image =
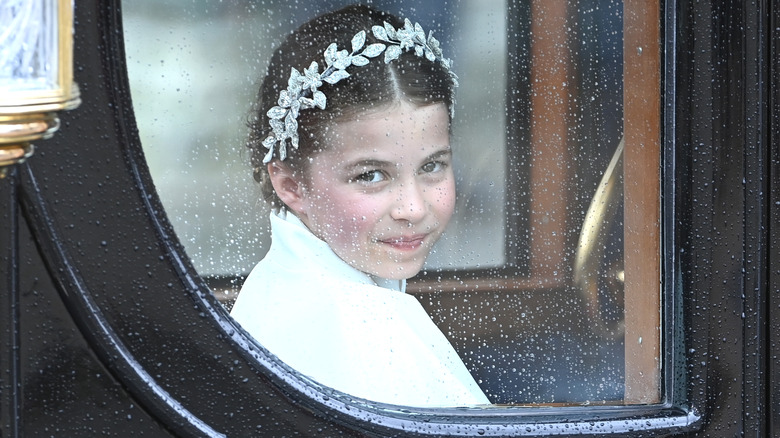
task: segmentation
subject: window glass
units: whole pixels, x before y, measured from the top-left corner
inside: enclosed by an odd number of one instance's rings
[[[275,6],[250,2],[214,2],[188,8],[183,14],[179,2],[142,1],[123,4],[128,65],[138,125],[150,169],[169,216],[196,267],[205,275],[222,275],[248,271],[268,247],[267,212],[253,182],[244,145],[247,130],[245,126],[250,107],[272,51],[286,34],[313,16],[352,2],[323,1],[301,4],[280,2]],[[505,155],[503,148],[506,118],[503,104],[505,87],[505,8],[503,2],[462,2],[443,7],[432,3],[426,8],[412,2],[387,1],[376,6],[422,22],[435,23],[434,33],[446,45],[461,81],[453,135],[458,144],[481,145],[477,148],[457,146],[459,208],[447,234],[429,260],[429,266],[451,268],[500,266],[503,262],[503,214]]]
[[[373,1],[374,6],[428,25],[438,39],[459,78],[451,142],[457,194],[454,216],[420,274],[407,285],[445,335],[492,403],[654,403],[660,398],[660,318],[658,200],[660,94],[657,4],[599,0],[453,1],[437,3],[401,0]],[[123,4],[127,61],[136,118],[149,167],[168,216],[195,266],[229,307],[243,280],[270,247],[269,212],[253,179],[245,145],[250,108],[272,52],[289,32],[312,17],[352,2],[344,1],[293,2],[217,1],[186,5],[170,0],[137,0]]]

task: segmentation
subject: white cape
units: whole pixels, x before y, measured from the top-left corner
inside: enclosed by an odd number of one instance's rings
[[[465,406],[490,403],[448,341],[414,297],[405,293],[405,282],[372,277],[350,266],[339,258],[326,243],[313,235],[294,214],[271,214],[272,244],[267,256],[251,271],[230,314],[260,343],[284,362],[303,374],[322,384],[354,396],[386,403],[418,407]]]

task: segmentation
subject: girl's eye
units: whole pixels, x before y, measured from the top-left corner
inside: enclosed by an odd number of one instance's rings
[[[446,168],[447,163],[440,161],[432,161],[425,164],[421,168],[423,172],[428,173],[433,173],[438,172]]]
[[[375,183],[380,182],[386,179],[384,174],[379,170],[373,170],[371,171],[365,172],[353,178],[353,181],[357,182],[368,183]]]

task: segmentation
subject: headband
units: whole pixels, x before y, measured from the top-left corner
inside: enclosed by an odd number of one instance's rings
[[[324,52],[325,70],[320,74],[318,62],[313,62],[301,73],[292,67],[287,89],[280,92],[277,104],[267,112],[272,130],[262,143],[268,151],[263,160],[263,164],[267,164],[277,155],[280,160],[285,160],[288,155],[288,138],[293,149],[298,149],[299,142],[297,118],[300,110],[316,108],[325,109],[327,102],[326,95],[318,89],[323,83],[334,84],[350,76],[346,69],[351,66],[363,66],[383,53],[386,64],[398,58],[402,52],[413,49],[416,55],[432,61],[438,61],[446,68],[456,87],[458,78],[451,69],[451,60],[443,57],[438,40],[433,37],[430,31],[427,37],[420,25],[405,19],[405,27],[396,29],[385,21],[383,26],[372,26],[372,32],[375,38],[385,43],[376,43],[366,46],[366,31],[360,31],[351,40],[351,52],[344,50],[338,50],[335,43],[330,44]]]

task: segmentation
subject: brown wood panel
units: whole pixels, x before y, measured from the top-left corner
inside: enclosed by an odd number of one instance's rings
[[[531,32],[532,36],[531,51],[531,102],[530,231],[530,255],[531,277],[549,279],[559,276],[564,262],[567,225],[566,220],[566,209],[568,146],[567,116],[570,107],[569,86],[570,49],[567,39],[567,0],[536,0],[531,3]]]
[[[625,312],[626,326],[625,345],[626,385],[625,402],[635,404],[655,403],[660,401],[661,325],[660,272],[660,82],[660,7],[657,0],[625,0],[624,5],[624,120],[625,146],[624,156],[625,236]]]

